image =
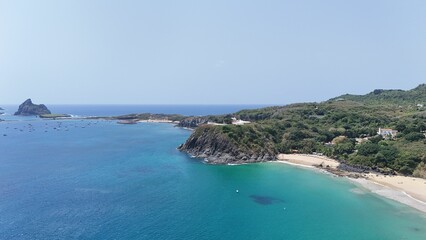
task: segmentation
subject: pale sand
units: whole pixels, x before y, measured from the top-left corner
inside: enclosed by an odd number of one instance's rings
[[[318,166],[322,164],[324,168],[328,165],[331,168],[336,168],[339,166],[339,162],[333,159],[322,156],[313,155],[297,154],[280,154],[276,157],[280,160],[285,161],[291,163],[309,166]]]
[[[357,179],[353,178],[347,178],[357,183],[368,189],[372,192],[407,205],[426,213],[426,179],[401,176],[387,176],[379,174],[374,174],[371,173],[367,174],[357,174],[360,178]],[[321,163],[324,169],[328,164],[331,169],[336,169],[339,165],[338,161],[322,156],[298,154],[279,154],[277,157],[280,162],[303,166],[318,167]]]
[[[415,198],[413,193],[408,193],[400,188],[393,187],[392,185],[387,185],[376,182],[371,179],[361,178],[356,179],[354,178],[347,178],[350,180],[358,184],[372,192],[381,196],[388,198],[406,205],[416,209],[426,214],[426,202],[422,201],[416,194]],[[387,177],[390,178],[395,178],[393,177]],[[415,192],[418,193],[422,191]]]
[[[136,122],[145,122],[160,123],[174,123],[173,121],[164,119],[150,119],[146,120],[139,120]]]
[[[416,199],[426,203],[426,179],[416,178],[412,177],[398,176],[391,176],[377,175],[371,173],[367,175],[366,179],[388,187],[402,191]]]

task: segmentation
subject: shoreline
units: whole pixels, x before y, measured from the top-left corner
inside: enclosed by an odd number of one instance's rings
[[[340,164],[336,160],[322,156],[302,154],[279,154],[275,162],[287,164],[316,170],[337,176],[344,177],[353,183],[364,188],[373,193],[385,198],[393,200],[413,208],[425,214],[426,214],[426,179],[402,176],[388,176],[380,174],[366,173],[360,173],[344,171],[337,168]]]

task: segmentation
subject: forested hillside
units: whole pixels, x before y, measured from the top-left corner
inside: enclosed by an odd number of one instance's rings
[[[365,95],[344,95],[319,103],[301,103],[278,107],[271,107],[253,110],[243,110],[231,115],[223,116],[213,116],[219,122],[229,122],[231,117],[252,122],[244,125],[205,125],[196,129],[194,133],[180,149],[204,157],[213,156],[217,159],[225,153],[227,157],[226,162],[243,162],[251,159],[268,160],[270,154],[287,153],[316,153],[326,155],[353,166],[391,173],[395,171],[402,174],[409,175],[425,176],[424,167],[426,160],[426,142],[425,138],[426,124],[426,85],[422,84],[416,88],[408,91],[396,90],[377,90]],[[395,136],[382,136],[377,134],[379,128],[387,128],[399,131]],[[215,148],[216,143],[214,139],[231,143],[232,152],[222,146],[219,150]],[[210,138],[208,142],[199,138]],[[269,154],[267,158],[263,157],[265,153]]]

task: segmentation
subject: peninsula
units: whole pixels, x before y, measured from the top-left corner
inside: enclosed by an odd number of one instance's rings
[[[319,103],[302,103],[251,110],[244,110],[228,115],[213,116],[183,119],[179,125],[192,127],[196,126],[194,131],[184,144],[178,146],[180,150],[211,164],[236,164],[258,162],[275,161],[307,167],[315,167],[349,179],[378,194],[405,204],[426,213],[426,107],[426,84],[422,84],[411,90],[377,90],[365,95],[344,95]],[[242,125],[230,124],[232,118],[248,123]],[[209,121],[219,122],[223,124],[213,124]]]
[[[218,164],[258,162],[277,160],[278,154],[285,153],[314,154],[326,156],[335,159],[340,163],[339,168],[343,170],[362,172],[372,171],[390,175],[398,174],[426,178],[426,142],[425,138],[426,130],[426,108],[422,106],[426,103],[426,84],[422,84],[411,90],[377,90],[365,95],[344,95],[319,103],[301,103],[251,110],[243,110],[233,114],[183,119],[179,125],[196,127],[193,133],[179,149],[193,156],[205,159],[207,163]],[[230,124],[232,118],[250,122],[242,125]],[[222,123],[226,124],[209,124],[209,122]]]

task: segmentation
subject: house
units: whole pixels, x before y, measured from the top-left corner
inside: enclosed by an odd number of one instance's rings
[[[245,121],[238,119],[238,120],[234,117],[230,119],[232,119],[232,124],[237,125],[242,125],[250,123],[250,121]]]
[[[383,136],[385,138],[395,138],[398,132],[397,130],[383,128],[379,128],[378,132],[376,133],[379,135]]]

